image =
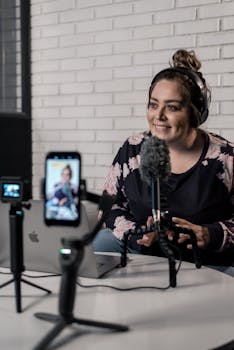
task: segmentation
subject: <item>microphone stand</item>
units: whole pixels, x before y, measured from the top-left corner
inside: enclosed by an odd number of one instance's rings
[[[156,180],[156,185],[155,187],[155,182],[152,175],[151,180],[151,195],[152,211],[153,219],[155,227],[155,231],[158,236],[159,240],[159,243],[160,247],[168,259],[169,269],[169,282],[171,287],[175,288],[177,283],[176,278],[176,261],[174,255],[172,251],[169,247],[166,238],[163,225],[162,226],[161,219],[160,197],[160,181],[158,176]],[[156,209],[155,206],[155,201],[156,203]]]
[[[67,326],[74,323],[84,325],[109,329],[115,331],[126,331],[130,328],[125,325],[83,319],[74,317],[73,312],[73,308],[75,303],[76,291],[76,280],[80,265],[83,259],[85,246],[91,243],[97,233],[101,228],[114,202],[114,198],[110,196],[104,196],[103,201],[103,213],[101,218],[91,233],[86,234],[82,239],[73,239],[75,238],[62,239],[63,248],[60,251],[60,260],[62,271],[62,276],[60,286],[58,309],[59,313],[56,315],[45,313],[36,313],[35,316],[40,319],[48,321],[56,322],[55,326],[51,329],[47,335],[35,346],[33,350],[44,350],[61,331]]]
[[[121,255],[121,266],[124,267],[127,265],[127,245],[128,239],[131,234],[135,234],[140,235],[154,231],[156,232],[159,238],[159,243],[160,247],[168,259],[169,267],[169,282],[171,287],[176,287],[176,261],[174,255],[172,251],[169,247],[167,241],[164,231],[165,230],[164,226],[161,221],[160,197],[160,185],[159,178],[157,178],[156,185],[155,187],[155,182],[152,176],[151,181],[151,192],[152,212],[154,224],[146,228],[131,229],[124,233],[123,238],[123,249]],[[157,204],[155,209],[155,200]]]
[[[127,265],[127,245],[128,239],[130,235],[139,235],[141,238],[143,234],[145,234],[151,232],[155,230],[155,224],[154,224],[145,228],[139,227],[134,229],[130,229],[124,233],[122,240],[123,244],[123,250],[121,251],[120,264],[123,268],[124,267]]]
[[[190,236],[190,240],[192,247],[194,262],[195,265],[197,269],[201,268],[202,264],[202,260],[201,255],[199,249],[197,245],[197,241],[195,233],[191,230],[177,227],[178,226],[173,225],[169,225],[169,228],[173,230],[176,233],[174,234],[178,234],[182,232],[185,234],[187,234]]]
[[[178,235],[181,231],[182,232],[189,235],[192,246],[194,261],[195,265],[197,269],[201,268],[202,264],[202,260],[199,248],[198,247],[195,233],[191,230],[186,229],[184,228],[180,228],[175,225],[169,223],[167,218],[166,217],[166,213],[164,213],[164,214],[160,219],[160,221],[161,225],[163,221],[163,228],[169,229],[173,231]],[[130,229],[124,233],[122,240],[123,244],[123,249],[121,252],[121,258],[120,263],[123,268],[127,265],[127,247],[128,239],[130,235],[139,235],[141,238],[143,234],[145,234],[151,232],[155,230],[155,222],[154,224],[147,227],[141,228],[143,227],[139,227],[132,229]],[[155,209],[154,208],[154,213],[157,221],[157,217]],[[160,215],[160,210],[159,213]]]
[[[16,313],[21,313],[22,309],[21,302],[21,281],[33,287],[37,288],[46,292],[50,295],[51,291],[26,280],[21,277],[22,272],[25,270],[24,264],[23,243],[23,222],[24,214],[22,206],[26,208],[26,209],[30,209],[31,205],[27,203],[23,204],[20,202],[12,202],[10,206],[9,214],[10,230],[10,251],[11,271],[14,277],[0,286],[2,288],[13,282],[15,283],[16,308]]]

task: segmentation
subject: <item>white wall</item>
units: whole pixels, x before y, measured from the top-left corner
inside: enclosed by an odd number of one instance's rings
[[[218,133],[234,142],[234,1],[222,0],[43,0],[31,0],[32,47],[33,139],[33,189],[35,198],[39,197],[39,180],[44,174],[44,159],[46,152],[53,150],[77,150],[81,152],[83,162],[82,175],[87,179],[89,191],[100,192],[107,170],[118,147],[131,133],[147,129],[145,116],[148,87],[153,76],[162,68],[167,67],[172,54],[178,48],[194,49],[203,64],[202,70],[212,90],[212,102],[209,119],[206,125],[208,129]]]

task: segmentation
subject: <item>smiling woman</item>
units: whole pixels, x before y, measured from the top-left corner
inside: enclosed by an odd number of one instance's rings
[[[203,263],[216,264],[232,264],[234,260],[234,228],[233,205],[234,201],[233,162],[233,153],[234,145],[217,135],[202,130],[199,126],[206,121],[209,112],[210,92],[200,70],[201,64],[193,51],[179,50],[173,55],[171,66],[159,72],[153,79],[149,89],[149,96],[147,108],[147,118],[150,130],[129,138],[118,151],[105,182],[104,190],[118,197],[106,222],[107,229],[100,231],[93,244],[96,251],[122,251],[122,238],[125,231],[147,225],[148,227],[153,221],[151,211],[150,186],[141,180],[139,171],[141,147],[148,138],[152,136],[164,141],[168,145],[171,165],[171,172],[168,178],[161,182],[161,194],[166,198],[163,209],[169,211],[169,222],[181,230],[179,236],[172,230],[165,229],[165,234],[169,240],[174,240],[181,250],[183,259],[192,261],[190,236],[184,233],[183,229],[193,230],[203,258]],[[149,232],[141,237],[131,236],[128,242],[128,252],[158,255],[163,255],[159,246],[157,232]]]
[[[157,82],[152,90],[148,107],[147,117],[150,129],[152,135],[157,137],[166,141],[169,147],[171,161],[172,171],[176,173],[180,173],[189,169],[199,160],[204,144],[204,136],[198,129],[191,126],[190,102],[183,92],[183,88],[180,81],[163,79]]]
[[[148,106],[148,110],[147,117],[152,135],[164,139],[169,143],[174,143],[175,140],[179,141],[184,134],[186,139],[190,131],[189,118],[189,106],[187,102],[183,97],[181,84],[176,81],[162,80],[157,83],[152,92]]]

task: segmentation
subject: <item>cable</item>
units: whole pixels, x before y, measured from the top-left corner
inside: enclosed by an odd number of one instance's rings
[[[166,287],[147,286],[142,286],[126,288],[121,288],[114,286],[101,284],[99,285],[85,285],[79,282],[79,278],[77,282],[77,285],[83,288],[88,288],[101,287],[110,288],[119,291],[128,291],[144,289],[151,289],[162,290],[166,290],[170,288],[170,285],[169,285]]]
[[[149,289],[166,290],[170,288],[170,284],[166,287],[145,286],[134,287],[126,288],[121,288],[109,285],[105,285],[101,284],[101,285],[96,284],[92,285],[84,285],[78,281],[77,282],[76,281],[77,285],[83,288],[89,288],[104,287],[113,289],[119,291],[128,291],[142,289]],[[23,274],[21,275],[30,278],[42,278],[57,277],[61,276],[60,274],[40,275],[35,276],[26,274]],[[9,273],[0,271],[0,274],[8,275],[12,273]],[[177,274],[181,265],[181,260],[179,263],[179,268],[178,266],[177,272]]]
[[[115,286],[100,284],[101,285],[95,284],[89,285],[85,285],[80,282],[78,277],[77,285],[83,288],[92,288],[101,287],[110,288],[119,291],[128,291],[144,289],[151,289],[162,290],[166,290],[170,288],[170,285],[166,286],[166,287],[146,286],[142,286],[126,288],[120,288]],[[61,274],[57,274],[39,275],[35,276],[26,274],[23,274],[21,275],[30,278],[42,278],[57,277],[61,276]],[[178,273],[180,269],[182,262],[180,259],[179,263],[176,273]],[[0,274],[8,275],[12,273],[9,273],[0,271]]]
[[[114,286],[102,284],[98,285],[99,284],[86,285],[82,284],[79,280],[78,276],[78,281],[75,283],[79,286],[83,288],[95,288],[99,287],[110,288],[119,291],[128,291],[144,289],[151,289],[162,290],[162,291],[166,290],[170,288],[170,285],[166,286],[166,287],[146,286],[142,286],[126,288],[122,288]],[[30,278],[41,278],[58,277],[62,275],[60,274],[55,274],[35,275],[31,275],[23,273],[22,276],[24,276]],[[172,244],[173,243],[168,243],[170,246],[178,252],[180,257],[177,269],[176,270],[176,274],[178,274],[182,264],[181,256],[179,248]],[[5,275],[11,274],[11,273],[0,271],[0,274],[7,274]]]
[[[62,275],[60,274],[52,274],[40,275],[36,275],[35,276],[33,275],[24,274],[23,272],[22,276],[23,276],[31,278],[41,278],[54,277],[58,277]]]
[[[101,287],[110,288],[119,291],[128,291],[144,289],[151,289],[162,290],[162,291],[166,290],[170,288],[170,283],[169,285],[165,287],[147,286],[141,286],[126,288],[122,288],[114,286],[102,284],[98,285],[99,284],[86,285],[82,284],[79,280],[79,276],[78,278],[77,285],[83,288],[92,288]],[[179,260],[178,266],[176,270],[176,274],[178,274],[182,264],[181,254],[179,248],[174,245],[170,243],[168,243],[171,247],[172,248],[176,250],[179,254],[180,259]]]

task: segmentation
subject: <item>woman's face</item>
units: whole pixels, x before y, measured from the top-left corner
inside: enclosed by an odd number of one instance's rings
[[[176,80],[167,80],[163,79],[163,80],[158,81],[152,91],[147,112],[147,118],[152,135],[164,140],[169,144],[186,141],[190,130],[191,132],[189,113],[190,108],[182,92],[182,87],[180,82]]]
[[[70,181],[71,177],[71,174],[69,170],[65,168],[62,172],[62,174],[61,179],[62,183],[66,183]]]

